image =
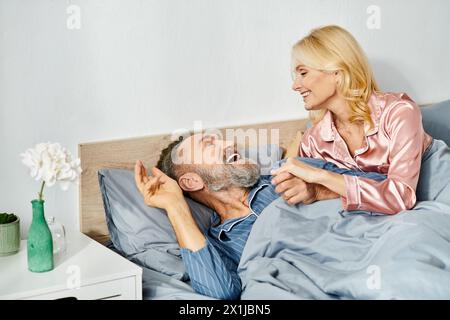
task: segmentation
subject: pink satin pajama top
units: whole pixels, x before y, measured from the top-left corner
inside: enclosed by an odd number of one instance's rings
[[[421,111],[417,104],[404,93],[373,93],[369,100],[369,105],[374,126],[371,130],[367,124],[365,127],[365,134],[364,145],[356,151],[353,158],[346,144],[336,128],[330,110],[325,114],[324,118],[311,128],[307,129],[302,139],[299,152],[302,157],[318,158],[335,163],[338,167],[387,174],[387,179],[379,182],[366,178],[344,175],[346,187],[346,195],[342,199],[343,208],[348,211],[357,210],[363,210],[388,214],[395,214],[403,210],[410,209],[416,204],[416,189],[419,177],[422,156],[425,151],[432,141],[432,137],[425,132],[422,125]]]

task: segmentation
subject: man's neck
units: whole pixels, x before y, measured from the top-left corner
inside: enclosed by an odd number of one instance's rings
[[[206,205],[214,210],[220,217],[222,223],[226,220],[245,216],[249,214],[250,210],[247,197],[250,191],[250,188],[232,188],[223,191],[213,192],[203,192],[196,194],[193,198],[198,201]]]

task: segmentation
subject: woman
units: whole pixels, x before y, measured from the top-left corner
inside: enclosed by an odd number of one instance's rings
[[[275,177],[273,182],[286,201],[296,204],[296,180],[300,179],[307,183],[320,185],[326,188],[337,197],[341,196],[343,208],[348,211],[361,210],[389,214],[395,214],[403,210],[411,209],[416,203],[416,190],[421,170],[422,158],[426,152],[436,152],[437,148],[444,151],[448,167],[449,160],[448,149],[442,141],[432,150],[433,138],[423,130],[420,107],[405,94],[384,93],[380,92],[365,54],[351,34],[339,26],[328,26],[314,30],[294,45],[292,55],[294,74],[293,89],[303,97],[305,108],[310,111],[313,127],[307,130],[301,140],[299,151],[300,157],[319,158],[333,163],[342,168],[387,174],[387,178],[382,181],[347,175],[343,175],[310,166],[291,157],[284,166],[272,172]]]

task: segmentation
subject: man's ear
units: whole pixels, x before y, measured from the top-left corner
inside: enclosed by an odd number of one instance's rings
[[[196,173],[192,172],[188,172],[179,177],[178,182],[182,190],[187,192],[191,192],[198,191],[203,189],[205,185],[203,179]]]

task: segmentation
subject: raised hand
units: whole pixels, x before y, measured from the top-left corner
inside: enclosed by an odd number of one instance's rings
[[[145,204],[149,206],[156,207],[167,210],[170,206],[184,201],[183,193],[177,182],[169,177],[157,168],[155,167],[152,168],[152,176],[148,176],[147,171],[145,167],[139,159],[135,165],[135,182],[137,187],[144,199]]]

